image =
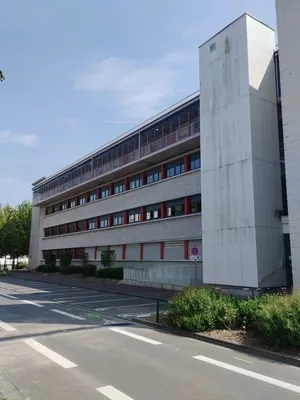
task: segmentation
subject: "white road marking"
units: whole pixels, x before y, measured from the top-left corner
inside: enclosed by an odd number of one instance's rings
[[[14,296],[7,294],[1,294],[1,296],[7,297],[7,298],[16,300],[17,298]]]
[[[138,335],[124,330],[119,328],[109,328],[110,330],[124,335],[141,341],[154,345],[159,345],[163,343],[144,337],[145,336],[142,336]]]
[[[199,356],[192,357],[200,361],[205,362],[230,371],[258,380],[279,387],[289,390],[293,392],[300,393],[300,387],[283,381],[279,380],[248,370],[234,366],[230,364],[219,361],[200,355]]]
[[[31,301],[27,300],[22,300],[22,302],[28,304],[33,305],[40,308],[44,307],[44,305]]]
[[[129,298],[122,298],[107,300],[109,299],[103,300],[88,301],[84,302],[76,302],[73,304],[77,304],[94,303],[111,302],[122,301],[128,301],[137,300],[137,298],[133,297]]]
[[[156,303],[147,303],[145,304],[129,305],[125,305],[109,307],[98,309],[95,310],[97,311],[103,311],[115,308],[138,307],[140,307],[156,305]],[[111,301],[113,300],[109,300],[107,301]]]
[[[58,296],[58,297],[64,295],[72,295],[72,292],[70,291],[66,292],[51,292],[50,294],[50,292],[46,294],[43,294],[43,297],[48,296],[46,297],[51,296],[53,297]],[[77,291],[76,294],[78,293]],[[86,292],[89,293],[91,292]]]
[[[16,331],[16,329],[10,325],[2,321],[0,321],[0,328],[4,329],[5,331],[10,332]]]
[[[70,317],[74,319],[81,320],[86,320],[86,318],[75,315],[70,313],[55,309],[50,310],[56,313],[62,314],[62,315]]]
[[[126,395],[112,386],[105,386],[103,387],[97,388],[97,391],[105,396],[111,400],[133,400],[132,398]]]
[[[243,358],[233,357],[235,359],[239,361],[245,362],[250,364],[254,364],[254,363],[248,360],[242,359]]]
[[[45,356],[62,367],[62,368],[67,369],[77,367],[77,365],[62,356],[36,341],[36,340],[29,338],[31,339],[24,339],[23,342],[27,344],[29,346]]]
[[[108,294],[102,295],[89,295],[91,294],[87,295],[75,296],[69,297],[71,296],[67,297],[61,297],[63,298],[58,297],[54,299],[58,301],[70,300],[70,301],[74,299],[86,298],[95,297],[102,297],[115,296],[113,295],[106,295]]]

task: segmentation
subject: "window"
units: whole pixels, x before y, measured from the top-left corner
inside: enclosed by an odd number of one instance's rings
[[[97,192],[95,191],[91,192],[89,194],[89,200],[90,202],[98,200],[97,199]]]
[[[53,209],[52,206],[47,206],[49,207],[46,207],[45,211],[45,215],[49,215],[53,213]]]
[[[76,248],[75,251],[75,259],[84,259],[84,257],[85,253],[84,248]]]
[[[183,159],[181,159],[166,165],[166,178],[178,175],[184,173],[184,164]]]
[[[86,195],[81,195],[79,198],[79,204],[82,205],[86,203]]]
[[[184,215],[184,199],[177,199],[179,200],[174,200],[166,203],[166,216],[169,217]]]
[[[101,190],[101,198],[105,198],[109,196],[110,194],[109,188],[107,187],[103,188]]]
[[[51,236],[51,229],[49,228],[45,228],[44,231],[44,236],[47,237]]]
[[[156,169],[148,171],[146,174],[146,183],[148,184],[152,184],[150,183],[156,182],[160,180],[161,180],[161,173],[160,168],[156,168]]]
[[[96,218],[91,218],[93,219],[89,219],[88,222],[88,230],[91,230],[96,229]]]
[[[80,232],[85,230],[85,221],[81,221],[77,222],[77,231]]]
[[[59,235],[61,235],[65,234],[65,225],[60,225],[59,228]]]
[[[200,169],[199,168],[201,167],[200,160],[200,153],[197,153],[190,155],[190,170]]]
[[[55,204],[53,207],[53,212],[56,213],[59,211],[59,204]]]
[[[135,210],[130,210],[128,213],[128,222],[131,223],[140,222],[141,220],[141,210],[139,209],[133,209]]]
[[[71,199],[70,202],[70,208],[72,208],[76,207],[76,199]]]
[[[75,223],[69,223],[67,228],[67,232],[70,233],[71,233],[75,232],[75,228],[74,230],[75,226]]]
[[[100,228],[104,228],[108,227],[108,216],[104,216],[100,217]]]
[[[114,194],[122,193],[124,190],[124,184],[121,182],[117,183],[114,186]]]
[[[61,210],[66,210],[67,209],[67,205],[66,201],[62,201],[64,202],[61,202]]]
[[[55,226],[50,228],[51,232],[50,236],[56,236],[58,233],[58,228],[59,227]]]
[[[156,204],[156,205],[147,206],[145,212],[146,210],[146,220],[150,220],[159,219],[160,217],[160,204]]]
[[[113,226],[115,226],[122,225],[123,223],[123,213],[116,213],[118,214],[113,214]]]
[[[192,196],[189,199],[189,212],[192,213],[200,213],[201,211],[201,195],[199,194],[200,195]]]
[[[129,187],[131,190],[139,187],[142,186],[142,180],[140,175],[136,175],[138,176],[135,176],[129,179]]]

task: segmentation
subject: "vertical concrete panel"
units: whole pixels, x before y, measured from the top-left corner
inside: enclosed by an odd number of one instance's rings
[[[300,4],[299,0],[276,0],[278,35],[279,52],[281,83],[281,93],[283,117],[283,130],[285,153],[287,192],[291,248],[293,279],[294,288],[300,291],[300,185],[299,173],[300,167],[300,136],[299,132],[300,88],[300,55],[299,51],[300,43],[300,28],[299,24]]]
[[[148,260],[153,261],[151,260],[156,260],[160,259],[160,243],[145,243],[144,246],[144,260]]]
[[[115,251],[116,259],[117,260],[122,260],[122,246],[120,245],[118,246],[112,246],[111,245],[110,250],[114,250]]]
[[[280,224],[274,217],[274,206],[279,207],[281,195],[280,188],[279,153],[275,97],[275,79],[273,65],[274,31],[246,14],[229,26],[200,47],[200,94],[202,177],[202,202],[203,260],[203,283],[211,283],[244,286],[259,286],[258,269],[263,268],[268,272],[270,267],[264,265],[265,257],[258,258],[257,247],[256,226],[263,226],[265,235],[275,237],[269,229],[276,229],[276,238],[281,237]],[[254,170],[253,163],[258,156],[264,164],[264,168],[260,168],[261,177]],[[262,253],[271,251],[271,242],[266,239]],[[280,265],[280,249],[272,259],[276,266]],[[262,186],[261,182],[272,180],[268,185]],[[260,208],[267,212],[265,216]],[[253,99],[256,95],[260,101]],[[265,107],[263,101],[268,103]]]

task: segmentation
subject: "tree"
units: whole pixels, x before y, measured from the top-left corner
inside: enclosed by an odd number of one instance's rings
[[[5,80],[5,77],[2,71],[0,69],[0,82]]]
[[[116,258],[116,255],[114,250],[104,250],[102,251],[101,252],[101,263],[104,267],[109,268],[114,262]]]
[[[12,216],[13,212],[13,208],[9,205],[5,205],[5,206],[0,205],[0,257],[7,256],[8,254],[5,248],[4,237],[4,236],[6,229],[6,225],[9,221]]]
[[[31,202],[25,201],[13,209],[8,206],[2,211],[2,227],[0,231],[0,251],[2,256],[10,255],[13,259],[28,255],[30,235],[31,219],[32,208],[31,207]],[[1,223],[1,216],[0,218],[0,225]]]

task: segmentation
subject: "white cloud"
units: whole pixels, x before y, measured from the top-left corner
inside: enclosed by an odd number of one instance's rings
[[[102,60],[91,67],[89,71],[78,77],[75,83],[75,88],[82,90],[94,92],[101,92],[113,96],[113,100],[117,102],[122,118],[127,119],[142,120],[152,115],[161,109],[167,99],[172,97],[177,91],[177,87],[180,82],[182,67],[191,59],[191,53],[186,51],[178,51],[154,60],[126,59],[114,57],[110,57]]]
[[[37,135],[33,134],[19,134],[13,133],[9,131],[0,131],[0,143],[3,144],[15,144],[24,146],[29,147],[35,147],[38,143],[39,139]]]

